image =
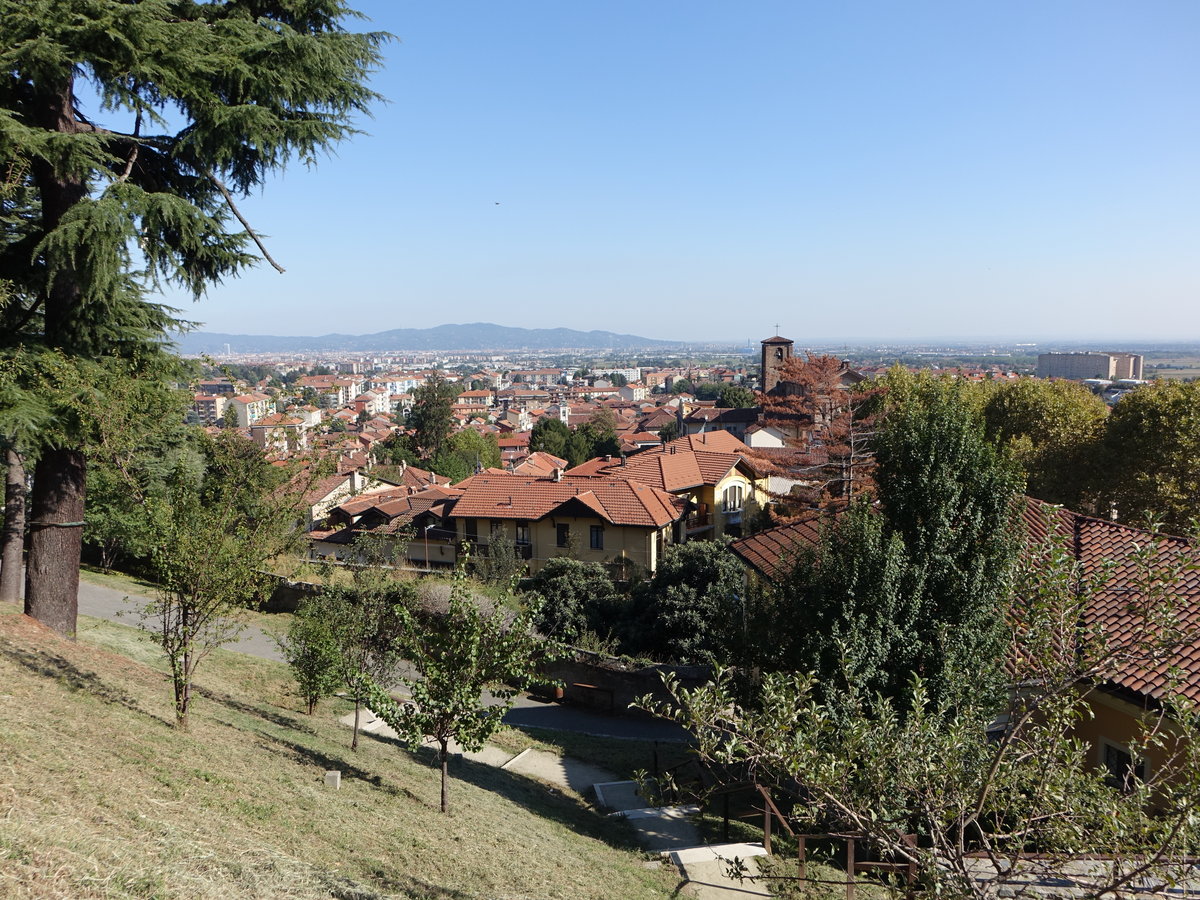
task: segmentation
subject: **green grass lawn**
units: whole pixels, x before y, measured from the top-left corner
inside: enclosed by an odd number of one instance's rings
[[[373,898],[650,898],[671,896],[678,879],[674,872],[637,850],[624,823],[597,815],[578,797],[496,768],[459,760],[452,764],[451,814],[438,813],[438,777],[428,757],[367,735],[356,753],[349,751],[349,732],[335,722],[345,705],[331,701],[310,718],[302,714],[284,665],[218,650],[200,666],[191,731],[173,729],[170,684],[155,647],[126,626],[81,617],[78,642],[63,642],[5,606],[0,623],[0,894],[6,897]],[[327,769],[343,773],[340,791],[323,784]]]

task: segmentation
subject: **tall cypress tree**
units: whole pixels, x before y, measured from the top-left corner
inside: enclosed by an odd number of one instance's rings
[[[340,24],[356,14],[339,0],[0,0],[0,158],[8,177],[21,184],[35,213],[5,235],[0,252],[0,276],[13,282],[22,301],[0,309],[0,332],[10,348],[36,343],[78,358],[154,356],[172,322],[170,311],[147,300],[147,292],[163,281],[181,285],[198,297],[209,285],[235,274],[268,253],[234,203],[292,157],[311,160],[354,132],[351,119],[376,97],[365,83],[387,35],[349,33]],[[66,635],[74,634],[86,467],[80,441],[43,448],[34,471],[25,611]],[[104,120],[83,110],[76,91],[85,82],[98,95]]]

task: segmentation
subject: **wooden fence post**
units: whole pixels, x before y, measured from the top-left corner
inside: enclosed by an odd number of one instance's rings
[[[798,850],[798,874],[800,882],[806,880],[807,873],[806,860],[806,837],[800,834],[797,838]]]

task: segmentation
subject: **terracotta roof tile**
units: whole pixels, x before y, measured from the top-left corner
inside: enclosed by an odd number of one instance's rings
[[[536,520],[546,517],[565,505],[578,501],[612,524],[642,527],[662,527],[678,519],[683,513],[683,504],[670,494],[649,486],[615,478],[566,476],[560,480],[512,475],[479,474],[458,484],[464,492],[453,510],[454,517]]]

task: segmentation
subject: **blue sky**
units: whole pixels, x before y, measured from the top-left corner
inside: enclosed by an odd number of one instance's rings
[[[167,297],[210,331],[280,334],[353,333],[471,321],[613,330],[660,338],[757,340],[779,329],[799,341],[964,339],[1200,340],[1200,9],[1196,2],[885,2],[609,0],[354,2],[372,20],[367,27],[396,34],[373,86],[388,98],[356,138],[311,171],[297,164],[241,205],[288,273],[265,266],[213,290],[199,303]]]

